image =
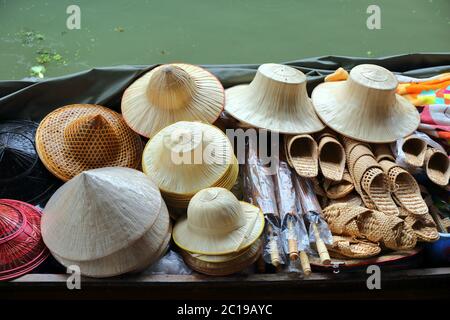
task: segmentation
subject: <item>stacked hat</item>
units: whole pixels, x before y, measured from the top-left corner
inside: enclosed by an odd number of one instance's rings
[[[41,212],[35,207],[23,202],[14,200],[0,199],[0,280],[5,280],[15,278],[31,271],[41,264],[49,255],[49,253],[42,240],[40,227],[41,217]]]
[[[66,183],[54,194],[45,207],[41,226],[44,241],[55,258],[65,266],[78,265],[83,275],[95,277],[102,277],[113,276],[143,269],[158,260],[164,254],[170,240],[171,226],[167,208],[156,185],[144,173],[128,168],[113,167],[107,168],[95,169],[83,172]]]
[[[202,190],[195,195],[189,204],[186,217],[178,221],[174,227],[173,236],[174,241],[180,249],[185,262],[193,269],[199,272],[212,275],[225,275],[235,273],[244,269],[254,263],[261,254],[262,246],[260,238],[264,225],[264,219],[261,209],[245,202],[239,201],[229,190],[215,187]]]
[[[325,124],[343,135],[360,141],[376,143],[388,143],[407,136],[417,129],[420,121],[419,114],[414,105],[402,96],[395,94],[398,82],[394,74],[382,67],[375,65],[363,64],[355,67],[351,70],[349,78],[345,81],[327,82],[321,84],[315,88],[312,94],[312,99],[317,113]]]
[[[44,204],[61,183],[48,172],[41,162],[35,148],[35,135],[38,124],[30,121],[0,121],[0,199],[3,198],[19,200],[35,205]]]
[[[143,171],[155,181],[169,206],[177,208],[187,208],[189,201],[198,191],[210,187],[222,187],[230,190],[235,184],[238,174],[238,164],[230,142],[226,135],[219,129],[211,125],[197,122],[180,121],[163,129],[148,142],[144,150],[142,163]]]
[[[307,94],[306,87],[306,76],[300,71],[294,68],[288,66],[276,64],[264,64],[259,67],[255,77],[249,85],[241,85],[235,86],[226,90],[226,101],[225,110],[235,118],[242,122],[252,126],[286,134],[300,134],[317,132],[325,128],[324,124],[320,121],[315,112],[311,101]]]
[[[178,121],[199,121],[207,123],[215,122],[223,109],[224,103],[224,90],[219,80],[209,72],[200,67],[187,64],[167,64],[155,68],[134,82],[125,92],[122,99],[121,109],[125,120],[133,130],[146,137],[150,138],[163,128]]]
[[[117,166],[135,168],[139,168],[143,145],[140,137],[127,126],[121,115],[107,108],[97,105],[77,104],[60,108],[52,112],[43,119],[36,132],[36,145],[39,156],[47,169],[60,179],[67,181],[83,171],[97,168]]]

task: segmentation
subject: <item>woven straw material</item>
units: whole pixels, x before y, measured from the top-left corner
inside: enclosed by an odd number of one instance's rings
[[[438,240],[440,236],[435,223],[432,218],[430,214],[426,214],[420,217],[415,216],[406,210],[402,209],[402,213],[405,217],[404,218],[405,224],[409,226],[413,230],[419,241],[428,242],[433,242]]]
[[[429,179],[434,183],[441,186],[447,186],[449,182],[450,172],[450,160],[447,154],[439,150],[433,148],[429,148],[426,153],[425,165],[426,173]]]
[[[35,207],[20,201],[5,199],[0,199],[0,281],[11,279],[27,273],[39,266],[49,255],[49,253],[42,240],[40,228],[41,212]]]
[[[318,147],[316,141],[309,135],[297,135],[295,136],[285,136],[285,148],[286,156],[291,167],[293,167],[299,176],[308,178],[312,178],[317,176],[319,171],[318,162]]]
[[[85,170],[106,167],[122,167],[139,168],[143,147],[140,137],[127,126],[121,115],[107,108],[98,105],[76,104],[57,109],[45,117],[40,124],[36,133],[36,148],[40,158],[49,171],[65,182]]]
[[[347,195],[354,190],[354,185],[353,180],[347,170],[345,170],[341,181],[334,181],[326,179],[325,178],[324,185],[324,189],[326,193],[326,196],[330,199],[337,199],[345,197]]]
[[[330,180],[337,181],[342,180],[344,172],[346,161],[346,157],[345,152],[343,147],[338,140],[334,137],[325,135],[320,138],[318,149],[318,158],[320,168],[322,173],[325,178]]]
[[[426,141],[415,135],[412,135],[405,138],[401,147],[405,157],[405,162],[409,165],[415,167],[420,167],[424,164],[425,156],[427,148],[427,144]]]
[[[261,209],[248,203],[238,201],[236,197],[229,191],[223,188],[207,188],[197,193],[190,201],[187,213],[187,217],[178,220],[174,227],[173,235],[173,239],[177,246],[186,251],[208,255],[223,255],[238,252],[252,245],[260,236],[263,230],[264,224],[264,217]]]
[[[341,135],[342,136],[340,136],[344,146],[344,149],[346,153],[347,160],[348,160],[353,149],[355,147],[359,145],[363,145],[369,148],[369,144],[352,139]]]
[[[182,256],[187,265],[197,272],[213,276],[221,276],[230,275],[241,271],[249,267],[256,262],[261,255],[262,251],[262,241],[258,240],[250,247],[242,252],[233,259],[223,262],[208,262],[197,258],[193,255],[185,251],[181,251]]]
[[[355,166],[359,159],[363,157],[365,157],[365,161],[359,163],[360,167],[362,165],[367,169],[373,166],[376,166],[377,163],[372,152],[367,146],[361,144],[355,146],[350,153],[347,159],[348,167],[349,171],[354,174]]]
[[[390,148],[389,144],[372,144],[371,148],[376,159],[378,163],[379,162],[383,160],[387,160],[395,162],[395,157],[394,157]]]
[[[358,259],[373,257],[377,255],[382,251],[378,244],[363,240],[347,237],[333,235],[333,244],[327,246],[331,256],[335,258],[339,258],[343,257],[350,258],[360,258]]]
[[[335,131],[357,140],[374,143],[386,143],[393,142],[410,134],[419,127],[420,115],[414,105],[405,98],[395,93],[398,83],[395,75],[388,70],[377,65],[361,64],[352,69],[349,77],[346,81],[328,82],[320,84],[312,91],[312,98],[315,109],[320,119],[329,127]]]
[[[264,64],[259,67],[255,77],[250,84],[240,85],[229,88],[225,91],[226,95],[225,111],[240,121],[256,127],[287,134],[304,134],[318,132],[325,128],[324,124],[320,121],[315,112],[311,101],[307,94],[306,85],[307,81],[305,74],[298,70],[289,66],[276,64]]]
[[[54,194],[45,207],[41,225],[44,241],[51,251],[64,259],[76,261],[88,261],[103,258],[127,247],[140,238],[153,226],[164,205],[160,192],[152,180],[140,171],[127,168],[114,167],[89,170],[78,175],[65,184]],[[159,235],[154,235],[153,241],[157,243],[161,241]]]
[[[356,207],[343,204],[334,204],[323,209],[323,215],[329,226],[333,234],[349,236],[359,238],[364,238],[376,243],[380,242],[390,249],[397,250],[409,248],[413,248],[416,244],[416,238],[412,230],[406,226],[402,219],[394,216],[388,216],[381,212],[360,207]]]
[[[352,206],[362,206],[363,204],[363,202],[360,196],[356,192],[352,192],[347,195],[341,198],[336,199],[332,199],[329,204],[329,205],[336,204],[344,204]]]
[[[380,164],[387,175],[393,197],[399,205],[413,214],[418,216],[428,214],[428,207],[422,197],[418,183],[416,181],[410,173],[399,166],[395,163],[386,160],[382,160]]]
[[[122,98],[121,109],[125,120],[132,129],[147,138],[151,138],[163,128],[179,121],[200,121],[206,123],[212,123],[216,121],[223,109],[225,96],[223,87],[218,79],[208,71],[198,66],[186,64],[170,64],[160,66],[155,68],[137,80],[127,88]]]

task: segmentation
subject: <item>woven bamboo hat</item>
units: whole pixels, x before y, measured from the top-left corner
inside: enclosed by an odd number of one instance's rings
[[[53,193],[60,186],[60,181],[47,171],[40,160],[35,147],[35,135],[38,124],[30,121],[0,121],[0,198],[13,199],[23,201],[35,205],[44,204]]]
[[[263,230],[264,224],[264,219],[261,209],[245,202],[241,202],[229,191],[223,188],[214,187],[202,190],[195,195],[190,201],[186,218],[180,220],[175,224],[173,232],[173,238],[176,244],[182,249],[189,252],[210,255],[218,255],[227,254],[240,251],[252,245],[260,236]]]
[[[146,137],[150,138],[163,128],[178,121],[201,121],[207,123],[215,122],[223,109],[224,103],[224,90],[222,85],[216,77],[201,67],[187,64],[167,64],[155,68],[134,82],[124,93],[121,106],[124,119],[133,130]]]
[[[363,64],[355,67],[351,70],[349,80],[343,81],[322,83],[313,90],[312,98],[317,114],[329,127],[345,136],[361,141],[377,143],[384,143],[391,142],[408,135],[418,128],[420,119],[418,111],[409,101],[395,93],[398,83],[396,77],[388,70],[377,65]]]
[[[83,171],[98,168],[119,166],[123,167],[138,168],[143,147],[140,137],[127,126],[121,115],[107,108],[98,105],[82,104],[76,104],[59,108],[45,117],[40,124],[36,133],[36,145],[39,156],[47,169],[60,179],[67,181]]]
[[[230,141],[222,131],[212,125],[196,122],[180,121],[163,129],[148,142],[144,150],[142,163],[143,171],[151,177],[157,184],[169,205],[176,207],[186,207],[194,194],[202,189],[214,186],[231,189],[235,183],[238,175],[238,165]]]
[[[170,231],[169,217],[166,206],[156,185],[143,173],[130,168],[112,167],[86,171],[78,175],[65,184],[54,194],[45,207],[41,226],[44,241],[57,259],[63,263],[77,262],[81,266],[87,268],[80,271],[84,274],[97,277],[110,276],[134,270],[146,261],[150,262],[156,258],[160,248]]]
[[[225,110],[238,120],[256,127],[287,134],[297,134],[317,132],[325,128],[324,124],[320,121],[315,112],[311,101],[307,94],[306,87],[306,76],[300,71],[288,66],[276,64],[264,64],[259,67],[255,77],[249,85],[241,85],[235,86],[226,90],[226,101]]]

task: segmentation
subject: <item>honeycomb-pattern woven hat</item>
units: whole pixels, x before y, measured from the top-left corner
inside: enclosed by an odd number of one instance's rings
[[[76,104],[59,108],[45,117],[40,124],[36,133],[36,147],[40,158],[49,171],[62,180],[67,181],[83,171],[97,168],[118,166],[122,167],[139,168],[143,148],[143,144],[139,136],[128,127],[120,114],[102,106],[86,104]]]

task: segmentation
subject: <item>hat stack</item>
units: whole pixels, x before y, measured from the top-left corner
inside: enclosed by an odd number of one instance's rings
[[[289,134],[300,134],[317,132],[325,128],[324,124],[320,121],[315,112],[311,101],[307,94],[306,87],[306,76],[300,71],[289,66],[270,63],[271,64],[264,64],[259,67],[255,77],[251,83],[247,85],[241,85],[235,86],[226,90],[226,101],[225,110],[235,118],[242,122],[252,126],[277,132]]]
[[[34,205],[43,204],[47,201],[60,184],[60,181],[48,172],[40,160],[35,147],[35,135],[38,124],[30,121],[0,121],[0,198],[13,199],[23,201]]]
[[[222,85],[216,77],[201,67],[187,64],[166,64],[155,68],[134,82],[125,92],[122,99],[121,108],[125,120],[134,131],[146,137],[150,138],[163,128],[178,121],[200,121],[206,123],[212,123],[217,120],[224,107],[224,90]]]
[[[262,252],[262,243],[260,238],[264,225],[264,218],[261,209],[248,203],[240,201],[229,191],[223,188],[212,187],[202,190],[193,197],[189,204],[186,217],[178,221],[174,227],[173,236],[174,241],[179,248],[186,263],[193,269],[204,274],[215,275],[227,275],[241,271],[255,262]]]
[[[322,83],[315,88],[312,94],[312,98],[317,114],[326,125],[345,136],[359,141],[377,143],[388,143],[407,136],[417,129],[420,121],[420,117],[416,107],[403,97],[395,93],[398,83],[395,75],[385,68],[375,65],[363,64],[355,67],[351,70],[349,78],[345,81],[329,82]]]
[[[118,166],[122,167],[139,168],[143,146],[140,137],[127,126],[121,115],[107,108],[97,105],[77,104],[60,108],[52,112],[43,119],[36,132],[36,145],[39,156],[48,170],[63,181],[67,181],[83,171],[97,168]]]
[[[39,266],[49,255],[47,248],[42,240],[40,227],[41,217],[41,212],[35,207],[23,202],[14,200],[0,199],[0,280],[5,280],[15,278],[27,273]]]
[[[140,270],[157,261],[166,251],[171,235],[171,227],[167,208],[156,185],[144,173],[128,168],[113,167],[97,169],[86,171],[78,175],[65,184],[54,194],[45,207],[41,226],[44,241],[55,258],[65,266],[78,265],[83,275],[94,277],[107,277]]]
[[[142,163],[143,171],[155,181],[168,205],[175,208],[187,208],[189,201],[198,191],[210,187],[222,187],[229,190],[233,187],[237,179],[239,167],[230,142],[225,134],[218,128],[205,123],[180,121],[163,129],[148,142],[144,150]]]

